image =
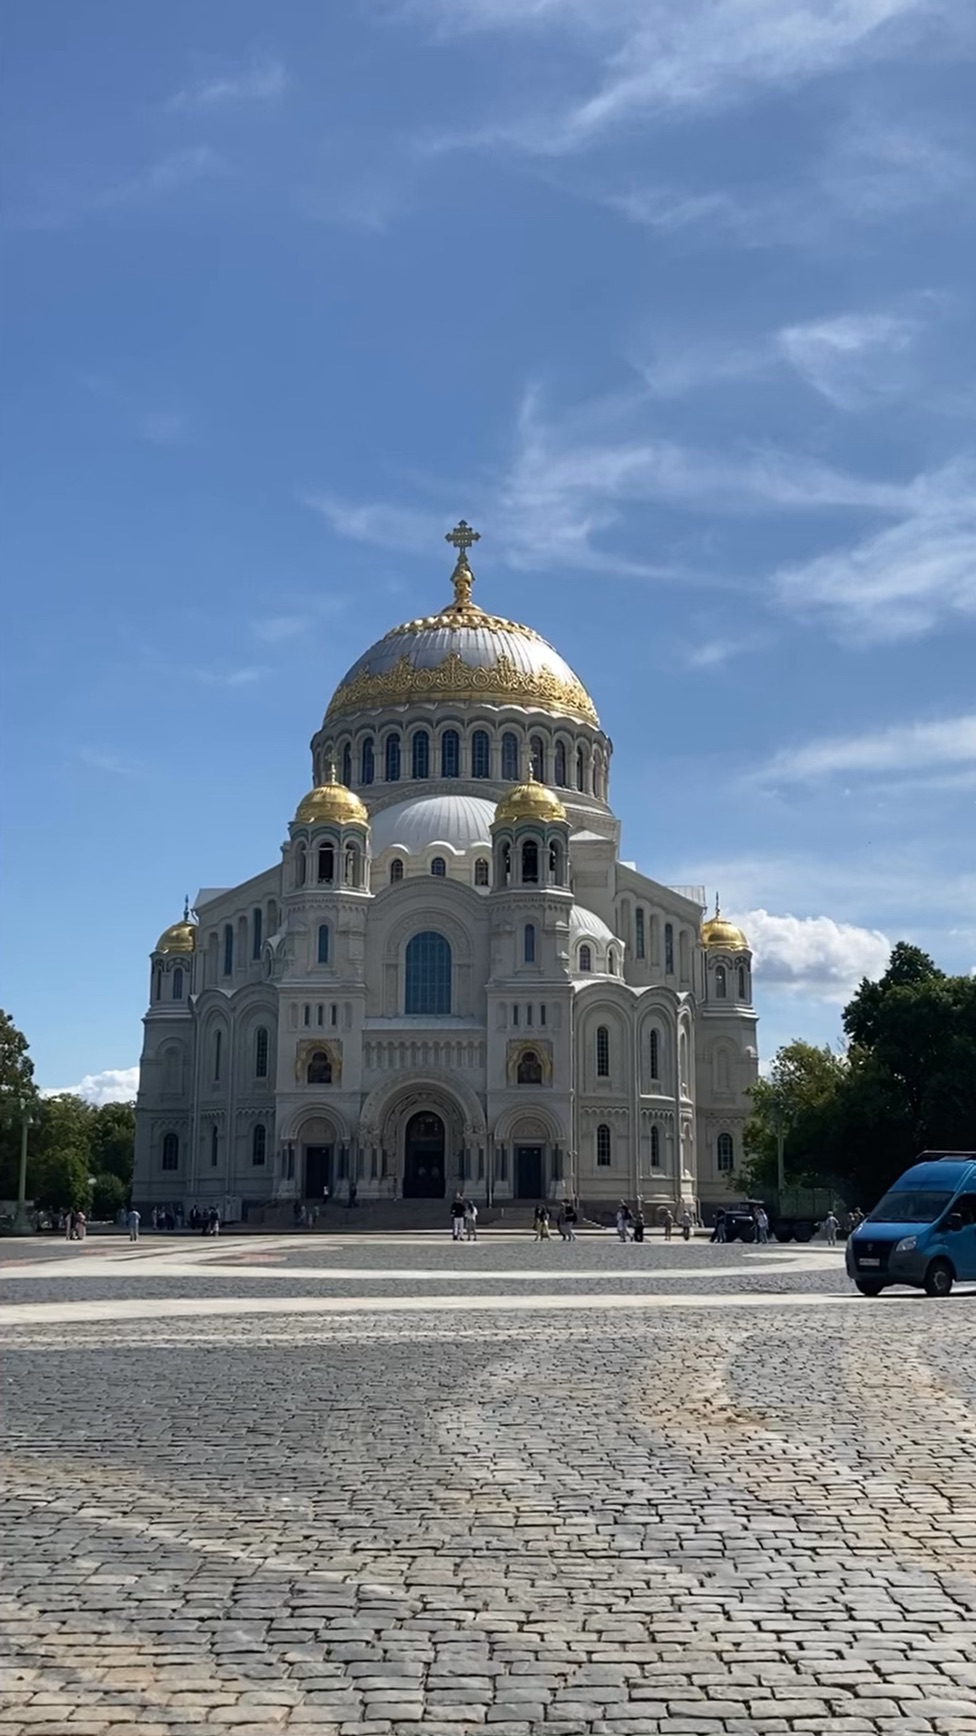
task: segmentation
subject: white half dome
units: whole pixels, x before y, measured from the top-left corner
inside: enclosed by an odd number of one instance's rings
[[[613,932],[599,916],[584,907],[575,904],[571,907],[569,923],[571,941],[586,939],[595,940],[604,946],[618,940]]]
[[[399,803],[378,812],[371,820],[371,845],[374,858],[394,846],[408,855],[421,854],[433,845],[439,845],[459,855],[475,847],[491,850],[490,830],[495,814],[495,805],[492,801],[459,794],[440,794]]]

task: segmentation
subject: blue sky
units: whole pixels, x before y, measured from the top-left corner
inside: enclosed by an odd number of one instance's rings
[[[763,1052],[794,1035],[835,1041],[844,997],[905,936],[957,971],[976,965],[976,796],[973,85],[976,30],[963,0],[297,0],[290,4],[18,0],[7,6],[2,91],[6,267],[3,546],[7,804],[4,1002],[29,1037],[42,1085],[128,1090],[140,1046],[150,946],[197,886],[239,881],[272,862],[309,775],[308,741],[344,668],[381,631],[449,595],[444,532],[462,513],[483,532],[475,563],[481,603],[535,624],[581,673],[615,742],[612,791],[628,858],[666,882],[705,882],[746,923],[758,955]]]

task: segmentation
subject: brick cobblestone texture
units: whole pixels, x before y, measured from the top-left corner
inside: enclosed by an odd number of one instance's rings
[[[577,1280],[529,1242],[483,1243],[463,1283],[425,1279],[471,1251],[351,1240],[314,1253],[327,1283],[292,1276],[311,1262],[304,1243],[274,1253],[281,1267],[262,1281],[235,1272],[215,1280],[202,1255],[177,1256],[169,1279],[155,1250],[119,1269],[100,1252],[70,1273],[51,1255],[41,1277],[18,1257],[4,1326],[3,1671],[0,1736],[179,1736],[206,1730],[241,1736],[853,1736],[976,1736],[976,1296],[855,1298],[834,1255],[654,1246],[643,1303],[609,1309],[599,1299],[634,1293],[634,1250],[581,1242]],[[151,1287],[160,1315],[86,1320],[83,1299],[106,1295],[135,1309]],[[289,1313],[289,1296],[344,1295],[362,1301],[343,1314]],[[431,1306],[413,1315],[385,1310],[384,1298],[427,1296]],[[194,1316],[165,1314],[167,1296],[198,1298]],[[279,1297],[278,1312],[249,1311],[250,1295]],[[554,1305],[576,1291],[597,1299],[577,1309]],[[240,1299],[236,1313],[213,1313],[213,1298]],[[505,1306],[486,1272],[504,1273]]]

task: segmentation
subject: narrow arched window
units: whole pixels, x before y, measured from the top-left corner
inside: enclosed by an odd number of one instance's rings
[[[401,774],[401,752],[400,737],[398,733],[392,733],[386,737],[385,748],[385,773],[386,781],[399,781]]]
[[[536,781],[545,783],[545,745],[543,739],[539,736],[532,736],[530,746],[530,759],[532,774]]]
[[[745,969],[741,965],[738,969],[738,998],[743,1001],[747,998]]]
[[[223,935],[223,975],[232,975],[234,960],[234,937],[232,925],[228,923],[224,926]]]
[[[268,1074],[269,1056],[269,1034],[266,1027],[261,1026],[255,1030],[254,1069],[256,1078],[266,1078]]]
[[[452,987],[452,954],[450,944],[443,935],[433,931],[424,931],[414,936],[407,945],[405,957],[405,1014],[444,1016],[451,1013]]]
[[[396,858],[390,863],[389,878],[391,884],[395,884],[401,882],[404,876],[404,864],[401,858]]]
[[[328,923],[323,923],[318,926],[317,943],[317,962],[322,965],[327,965],[330,961],[330,931]]]
[[[269,937],[276,933],[278,924],[277,905],[276,901],[273,899],[268,901],[267,910],[267,925]]]
[[[689,977],[689,964],[690,960],[689,945],[689,937],[687,931],[682,929],[679,936],[679,955],[680,975],[681,981],[687,981]]]
[[[356,886],[360,884],[359,871],[359,850],[354,844],[346,845],[344,860],[344,883],[348,886]]]
[[[567,759],[565,743],[559,741],[556,746],[555,752],[554,777],[556,785],[560,787],[566,787],[568,781],[567,776]]]
[[[523,842],[521,856],[523,884],[537,884],[539,877],[539,852],[537,842],[531,838]]]
[[[524,926],[523,943],[523,955],[525,963],[534,963],[536,958],[536,930],[534,924],[529,923]]]
[[[183,999],[184,981],[184,973],[181,967],[176,967],[173,972],[172,979],[172,999],[176,1001]]]
[[[439,856],[432,859],[430,867],[431,874],[435,877],[446,877],[447,871],[446,860]]]
[[[650,1142],[650,1163],[652,1168],[656,1169],[660,1167],[660,1131],[657,1125],[651,1127]]]
[[[584,791],[585,787],[585,772],[584,755],[582,749],[578,749],[576,755],[576,786],[578,791]]]
[[[599,1124],[596,1130],[596,1161],[598,1167],[611,1167],[612,1155],[612,1143],[610,1127],[606,1124]]]
[[[324,1051],[314,1051],[309,1060],[306,1072],[306,1079],[308,1084],[331,1084],[333,1076],[332,1064],[329,1055]]]
[[[161,969],[157,968],[153,974],[152,997],[154,1001],[160,1000],[162,996],[162,988],[163,974]]]
[[[579,950],[579,968],[580,972],[590,972],[592,969],[592,951],[589,945],[583,944]]]
[[[674,933],[672,924],[666,923],[664,932],[665,974],[674,975]]]
[[[660,1077],[660,1037],[657,1029],[652,1027],[649,1040],[649,1066],[651,1079],[657,1081]]]
[[[717,1166],[720,1173],[728,1173],[733,1169],[734,1161],[734,1148],[732,1134],[725,1132],[718,1136],[716,1148]]]
[[[412,778],[417,779],[425,779],[429,777],[430,759],[430,740],[428,732],[424,730],[417,730],[412,737]]]
[[[211,1167],[216,1167],[218,1163],[219,1153],[219,1135],[216,1123],[213,1123],[211,1127],[210,1152]]]
[[[501,848],[501,884],[506,885],[510,884],[512,875],[512,860],[511,847],[506,841]]]
[[[341,761],[341,782],[348,787],[352,782],[352,751],[351,744],[347,743],[343,745]]]
[[[255,908],[252,913],[252,937],[251,954],[252,960],[260,959],[263,936],[263,911],[259,908]]]
[[[266,1126],[262,1123],[258,1123],[253,1127],[251,1146],[252,1144],[252,1164],[259,1167],[264,1165],[266,1161],[267,1139]]]
[[[221,1076],[222,1054],[222,1031],[218,1029],[214,1032],[213,1047],[213,1077],[214,1083],[219,1083]]]
[[[549,869],[551,882],[556,885],[563,885],[563,854],[562,849],[558,842],[552,841],[549,848]]]
[[[473,778],[486,779],[490,777],[490,738],[487,731],[479,729],[473,733],[471,744],[471,774]]]
[[[483,858],[478,858],[475,863],[474,882],[477,887],[487,887],[490,883],[490,875],[489,864],[487,860]]]
[[[335,871],[335,847],[331,844],[320,845],[317,854],[317,877],[320,884],[333,884]]]
[[[601,1077],[609,1077],[610,1071],[610,1053],[609,1030],[607,1026],[602,1025],[597,1028],[596,1037],[596,1067],[597,1075]]]
[[[307,853],[304,845],[300,845],[295,856],[295,887],[300,887],[305,884],[307,871]]]
[[[373,784],[375,776],[375,754],[373,737],[366,737],[362,744],[360,752],[360,764],[361,768],[360,781],[364,786]]]
[[[518,1084],[538,1085],[542,1083],[542,1066],[538,1053],[534,1050],[524,1050],[517,1065],[516,1080]]]
[[[612,948],[608,952],[608,968],[609,974],[617,975],[617,957]]]
[[[637,958],[643,960],[646,955],[645,916],[644,910],[638,906],[635,913],[635,949]]]
[[[502,738],[502,779],[506,781],[517,781],[519,776],[519,748],[517,736],[512,732],[506,732]]]
[[[445,778],[458,778],[460,774],[460,740],[458,732],[453,729],[446,729],[441,736],[441,776]]]
[[[178,1169],[179,1161],[179,1136],[174,1132],[167,1132],[164,1136],[162,1146],[162,1169],[168,1171],[174,1171]]]
[[[716,998],[724,999],[727,998],[727,974],[724,965],[717,965],[715,972],[715,984]]]

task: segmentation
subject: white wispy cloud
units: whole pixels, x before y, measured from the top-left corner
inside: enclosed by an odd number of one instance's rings
[[[209,112],[254,103],[274,103],[282,97],[289,83],[283,63],[278,59],[253,60],[249,66],[230,72],[225,72],[202,79],[181,89],[169,100],[167,107],[177,111]]]
[[[118,777],[129,778],[142,776],[145,768],[138,762],[113,750],[105,750],[89,746],[80,746],[76,752],[76,759],[90,769]]]
[[[889,394],[900,384],[895,369],[895,359],[910,349],[923,327],[918,317],[876,312],[872,313],[850,313],[781,328],[775,340],[779,352],[812,387],[837,406],[846,409],[855,408],[882,394]]]
[[[80,177],[45,187],[36,206],[23,220],[26,228],[57,229],[100,214],[153,205],[195,185],[224,177],[231,173],[228,163],[210,145],[197,145],[171,150],[152,160],[134,174],[97,186]]]
[[[100,1072],[86,1075],[76,1084],[63,1086],[42,1088],[40,1095],[46,1097],[68,1094],[80,1097],[85,1101],[99,1107],[111,1103],[122,1103],[134,1100],[138,1090],[140,1069],[138,1065],[119,1069],[106,1069]]]
[[[705,671],[719,668],[741,656],[760,649],[769,641],[759,633],[747,635],[737,634],[711,636],[685,648],[684,660],[687,667],[696,670]]]
[[[259,666],[241,666],[227,670],[216,670],[199,667],[191,669],[187,672],[196,680],[205,685],[233,688],[251,685],[265,678],[268,673],[266,668]]]
[[[351,540],[382,548],[427,554],[444,534],[444,515],[382,502],[353,503],[329,493],[307,493],[300,496],[302,503],[323,517],[336,533]]]
[[[807,917],[771,913],[760,906],[730,917],[742,926],[753,950],[757,985],[811,995],[822,1000],[844,1003],[863,977],[877,978],[886,968],[893,944],[885,933],[822,915]]]
[[[755,781],[770,784],[805,782],[841,775],[902,775],[948,766],[976,766],[976,712],[939,720],[893,725],[882,730],[815,739],[797,746],[781,749],[754,775]]]
[[[251,622],[251,630],[255,637],[267,644],[278,644],[298,636],[307,630],[310,623],[308,614],[281,614],[257,619]]]

